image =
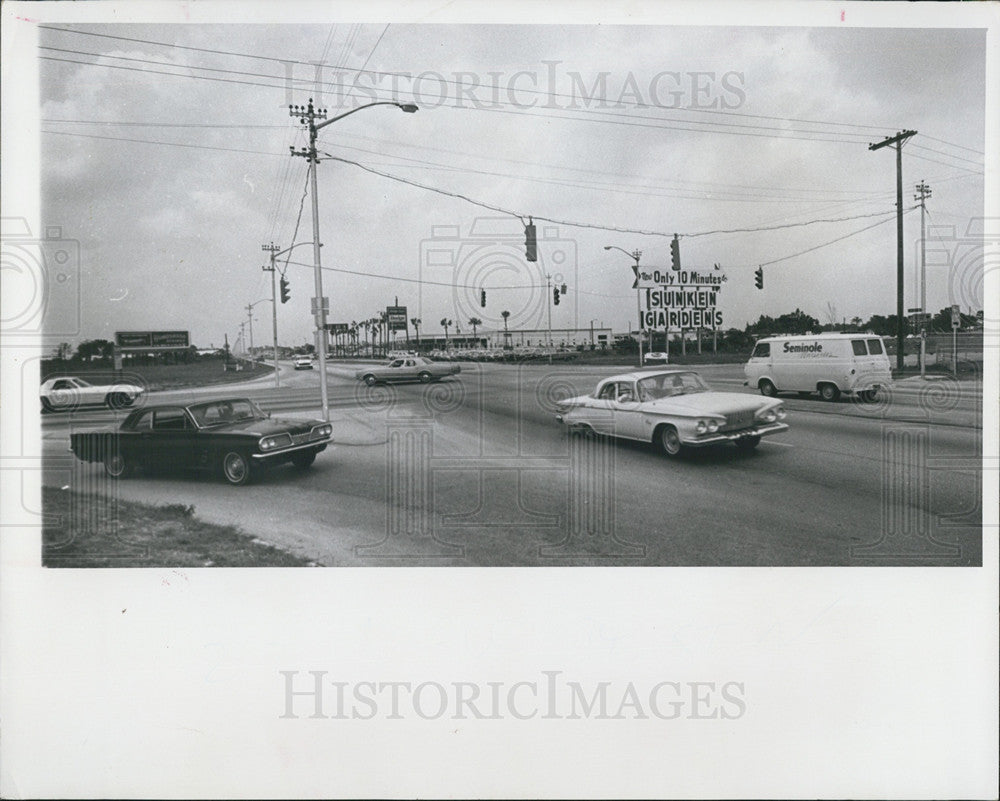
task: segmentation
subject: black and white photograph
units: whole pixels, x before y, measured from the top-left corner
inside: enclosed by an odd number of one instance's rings
[[[243,2],[3,5],[2,413],[3,796],[290,797],[997,797],[998,285],[1000,217],[996,176],[998,4],[863,3],[374,5]]]

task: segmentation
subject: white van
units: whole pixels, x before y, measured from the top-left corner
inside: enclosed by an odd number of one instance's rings
[[[745,367],[746,385],[757,387],[764,396],[773,396],[782,391],[796,391],[803,395],[817,391],[824,400],[835,401],[841,393],[856,394],[864,401],[873,401],[879,389],[892,384],[890,362],[881,337],[870,334],[829,334],[766,337],[757,342]]]

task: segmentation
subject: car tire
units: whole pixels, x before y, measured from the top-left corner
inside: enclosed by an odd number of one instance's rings
[[[129,459],[118,449],[114,449],[106,455],[103,461],[106,473],[113,479],[122,479],[130,477],[134,472],[134,467]]]
[[[759,382],[759,389],[762,395],[769,397],[775,397],[777,394],[777,389],[773,383],[770,380],[764,379]]]
[[[364,383],[368,386],[372,386],[377,383],[377,379],[375,375],[369,374],[363,377]]]
[[[878,394],[878,389],[872,389],[870,390],[863,390],[858,393],[858,397],[861,402],[869,404],[876,402]]]
[[[736,440],[735,445],[738,451],[745,453],[753,451],[761,442],[761,436],[757,435],[756,436],[746,437]]]
[[[657,437],[659,444],[665,455],[671,458],[676,458],[682,454],[684,448],[676,428],[671,425],[665,425],[657,430]]]
[[[43,412],[50,413],[55,411],[54,406],[48,398],[41,398],[41,403]]]
[[[827,383],[819,384],[818,391],[821,398],[825,401],[832,402],[838,400],[840,396],[840,390],[835,384]]]
[[[228,450],[223,453],[220,463],[223,478],[230,484],[236,486],[245,485],[251,481],[253,473],[252,460],[246,452],[241,450]]]
[[[433,377],[429,372],[424,371],[420,373],[418,377],[421,383],[428,383],[432,381]]]
[[[297,469],[304,470],[309,468],[314,462],[317,455],[317,451],[308,451],[294,454],[291,458],[292,463]]]

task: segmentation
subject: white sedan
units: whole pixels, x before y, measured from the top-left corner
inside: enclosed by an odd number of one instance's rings
[[[668,456],[678,456],[685,447],[701,447],[732,441],[740,451],[750,451],[760,443],[762,437],[788,430],[783,420],[787,416],[781,401],[736,393],[712,391],[696,372],[676,369],[670,370],[633,372],[601,380],[593,393],[560,401],[556,419],[574,431],[590,432],[659,444]]]
[[[133,405],[146,391],[144,387],[128,383],[104,384],[93,384],[76,377],[65,376],[46,380],[40,387],[40,397],[43,411],[68,411],[84,405],[105,405],[113,409],[122,409]]]

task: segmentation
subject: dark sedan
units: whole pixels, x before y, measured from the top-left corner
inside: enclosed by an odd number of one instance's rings
[[[82,461],[103,463],[108,474],[114,478],[126,477],[141,467],[190,468],[219,471],[226,481],[234,485],[247,484],[262,468],[289,462],[302,469],[308,468],[331,441],[332,426],[321,420],[298,420],[273,418],[247,398],[228,398],[186,405],[163,405],[147,406],[130,414],[116,430],[72,433],[71,450]]]

